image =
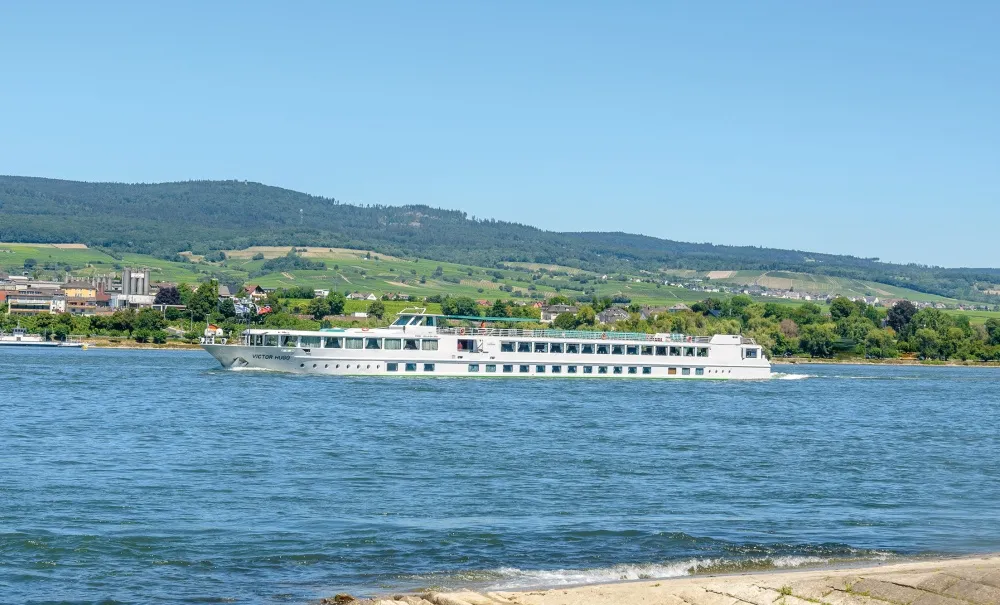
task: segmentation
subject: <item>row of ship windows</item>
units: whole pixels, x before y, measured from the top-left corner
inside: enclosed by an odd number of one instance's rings
[[[567,365],[565,369],[567,374],[576,374],[582,369],[582,374],[593,374],[596,367],[597,374],[608,374],[610,368],[612,374],[626,374],[634,375],[639,374],[648,375],[652,374],[652,368],[648,366],[639,367],[635,366],[587,366]],[[391,362],[386,364],[386,371],[391,372],[399,372],[401,365],[404,372],[418,372],[418,366],[422,366],[422,372],[435,372],[436,363],[399,363]],[[668,367],[667,375],[692,375],[701,376],[706,374],[705,368],[682,368]],[[483,366],[486,373],[496,373],[499,365],[493,364],[468,364],[468,373],[478,373]],[[516,373],[531,373],[532,365],[517,365],[509,364],[500,366],[502,373],[515,373],[515,367],[519,368]],[[535,374],[542,374],[547,372],[553,374],[561,374],[564,366],[556,365],[549,366],[541,365],[535,365]],[[728,371],[709,369],[708,373],[724,374]],[[364,369],[371,369],[373,365],[367,364]],[[344,369],[351,369],[351,364],[346,364]],[[362,364],[356,364],[356,369],[362,369]],[[329,368],[331,364],[324,364],[324,368]],[[380,369],[381,365],[376,363],[375,368]],[[312,367],[317,368],[319,364],[313,363]],[[340,369],[340,364],[335,364],[336,369]],[[304,368],[306,364],[303,363],[299,366]]]
[[[556,374],[563,373],[564,366],[558,365],[517,365],[509,364],[505,365],[489,364],[468,364],[468,373],[479,373],[481,368],[487,373],[496,373],[499,367],[502,373],[515,373],[515,367],[518,373],[531,373],[533,366],[535,374],[551,373]],[[582,371],[583,374],[594,374],[596,369],[596,374],[608,374],[610,369],[612,374],[639,374],[648,375],[652,374],[652,367],[646,366],[585,366],[569,365],[564,367],[567,374],[576,374]],[[703,376],[707,370],[703,368],[679,368],[669,367],[667,373],[669,375],[693,375]],[[386,363],[386,369],[390,372],[400,371],[400,365],[405,372],[416,372],[418,368],[418,363]],[[433,372],[436,364],[424,362],[422,370],[426,372]],[[715,370],[714,373],[723,373],[723,370]],[[714,370],[709,370],[710,374]]]
[[[253,335],[251,345],[259,346],[314,348],[369,350],[414,350],[435,351],[439,348],[437,339],[409,339],[346,337],[326,337],[271,335]]]
[[[501,341],[501,352],[536,353],[598,354],[627,355],[702,357],[709,357],[709,347],[694,347],[639,345],[608,344],[602,343],[594,344],[584,343]]]

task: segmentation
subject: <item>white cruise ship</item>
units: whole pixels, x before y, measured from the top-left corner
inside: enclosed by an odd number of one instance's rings
[[[542,330],[494,328],[484,321],[477,327],[442,327],[446,316],[429,314],[421,310],[403,311],[391,325],[384,328],[325,329],[314,331],[271,329],[247,329],[237,344],[214,338],[203,339],[202,346],[226,368],[267,370],[328,375],[372,375],[581,377],[700,379],[765,379],[770,377],[770,365],[758,343],[738,335],[690,336],[683,335],[546,329]]]

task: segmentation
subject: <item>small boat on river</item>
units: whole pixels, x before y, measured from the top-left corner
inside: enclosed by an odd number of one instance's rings
[[[11,334],[5,334],[0,331],[0,346],[19,346],[42,347],[84,347],[83,343],[75,339],[71,339],[64,342],[60,341],[50,341],[46,340],[40,335],[26,333],[28,332],[19,325],[11,330]]]

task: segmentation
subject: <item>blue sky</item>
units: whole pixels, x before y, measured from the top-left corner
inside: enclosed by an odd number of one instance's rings
[[[1000,2],[781,2],[183,2],[5,2],[0,7],[0,173],[73,179],[151,182],[194,179],[247,179],[358,203],[427,204],[558,230],[621,230],[686,241],[773,246],[951,266],[999,266],[996,238],[1000,224],[1000,84]]]

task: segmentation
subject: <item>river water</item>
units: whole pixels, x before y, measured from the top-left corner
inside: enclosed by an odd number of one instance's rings
[[[223,371],[203,352],[0,349],[0,603],[193,602],[298,603],[340,592],[367,595],[432,587],[523,587],[683,575],[691,570],[724,571],[1000,551],[1000,369],[828,366],[782,366],[778,378],[762,382],[529,379],[334,378]]]

